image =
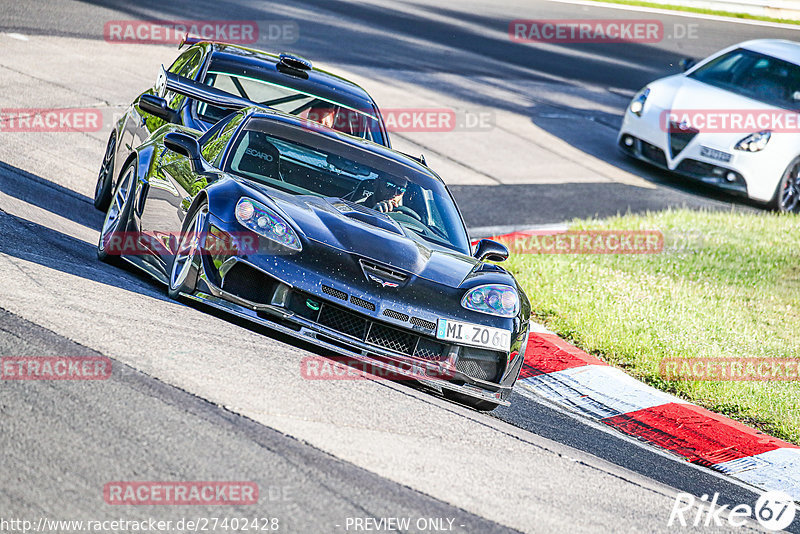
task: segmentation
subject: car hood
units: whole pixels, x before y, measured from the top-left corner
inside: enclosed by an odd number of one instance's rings
[[[286,194],[258,184],[252,184],[275,209],[292,221],[305,239],[340,250],[356,257],[370,260],[449,287],[457,288],[482,265],[473,257],[426,242],[412,235],[388,216],[336,198],[324,198],[315,196]]]
[[[684,75],[676,75],[658,80],[648,85],[651,90],[647,104],[655,106],[661,110],[766,110],[776,109],[774,106],[695,80]]]

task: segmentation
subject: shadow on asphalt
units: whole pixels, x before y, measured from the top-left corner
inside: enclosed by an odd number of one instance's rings
[[[94,245],[33,221],[0,211],[0,253],[31,262],[71,275],[162,300],[169,300],[164,291],[160,291],[147,275],[134,270],[123,269],[99,262]],[[94,208],[91,199],[43,178],[0,161],[0,192],[97,231],[98,235],[104,216]]]

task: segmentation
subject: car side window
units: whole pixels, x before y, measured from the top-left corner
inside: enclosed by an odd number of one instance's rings
[[[201,154],[205,160],[219,167],[221,155],[231,136],[234,133],[244,117],[244,111],[231,114],[219,122],[202,136],[199,141],[201,146]]]

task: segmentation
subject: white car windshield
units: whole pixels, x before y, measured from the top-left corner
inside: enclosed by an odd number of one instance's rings
[[[796,110],[800,108],[800,66],[766,55],[744,49],[737,49],[721,56],[702,66],[688,75],[692,79],[739,94],[764,103],[786,109]]]

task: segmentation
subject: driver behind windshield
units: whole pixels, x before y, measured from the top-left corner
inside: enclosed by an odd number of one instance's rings
[[[334,128],[336,109],[328,105],[316,105],[309,109],[307,116],[308,119],[319,123],[329,128]]]
[[[403,197],[408,184],[408,179],[404,177],[388,176],[380,175],[375,179],[373,192],[365,191],[365,197],[356,201],[356,203],[362,204],[367,207],[383,213],[388,213],[403,205]]]

